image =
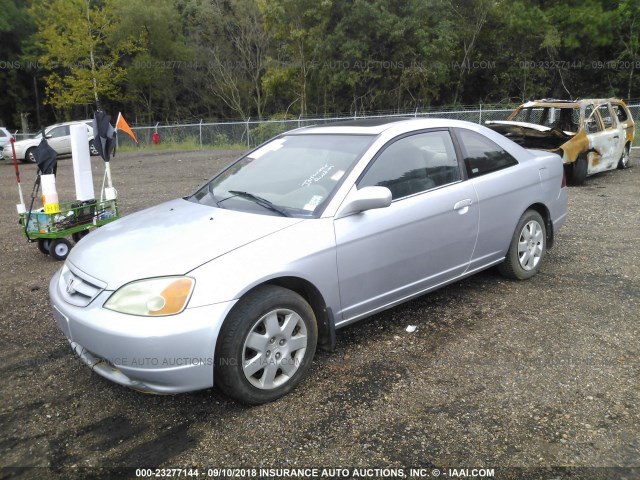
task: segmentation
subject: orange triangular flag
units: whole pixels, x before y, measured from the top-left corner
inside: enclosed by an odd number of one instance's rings
[[[137,143],[138,143],[138,141],[134,133],[120,112],[119,113],[115,128],[118,129],[122,130],[126,133]]]

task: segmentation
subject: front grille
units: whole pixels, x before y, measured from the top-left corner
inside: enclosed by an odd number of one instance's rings
[[[58,287],[65,301],[70,304],[81,307],[85,307],[106,288],[106,284],[89,276],[85,273],[76,268],[67,261],[62,269]]]

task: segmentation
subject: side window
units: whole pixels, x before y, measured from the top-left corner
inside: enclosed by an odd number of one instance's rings
[[[69,127],[67,126],[59,126],[61,127],[56,127],[50,130],[47,134],[48,135],[49,135],[53,138],[57,138],[65,136],[70,134],[69,131]]]
[[[627,121],[628,119],[628,115],[625,109],[622,105],[616,104],[614,104],[613,107],[614,112],[618,119],[621,123]]]
[[[470,178],[476,177],[512,166],[518,163],[512,156],[495,143],[482,135],[472,131],[464,129],[455,129],[457,133],[463,153],[465,165]]]
[[[1,137],[5,137],[7,136],[1,128],[0,130],[0,139]]]
[[[615,126],[615,121],[612,113],[609,108],[608,104],[602,104],[597,107],[599,113],[603,123],[605,129],[611,128]]]
[[[399,139],[387,147],[368,169],[358,183],[358,188],[369,186],[383,186],[390,189],[394,200],[425,191],[433,188],[460,180],[460,170],[452,141],[448,131],[433,131],[413,135]]]
[[[592,105],[588,105],[585,110],[585,128],[587,133],[596,133],[602,130],[594,108]]]

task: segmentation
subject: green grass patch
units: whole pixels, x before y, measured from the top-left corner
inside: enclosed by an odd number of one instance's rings
[[[118,151],[123,152],[154,151],[171,151],[194,150],[216,150],[247,149],[246,144],[218,144],[212,145],[206,144],[200,145],[199,142],[189,141],[178,142],[170,141],[168,142],[162,142],[156,145],[152,144],[124,145],[119,147]]]

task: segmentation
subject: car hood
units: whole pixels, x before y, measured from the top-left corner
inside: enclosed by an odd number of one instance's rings
[[[70,253],[67,261],[91,276],[107,283],[107,290],[113,290],[131,281],[150,277],[186,274],[197,267],[231,251],[305,220],[293,218],[254,214],[222,209],[194,203],[183,199],[177,199],[127,216],[99,228],[83,239]]]
[[[562,131],[558,128],[552,128],[536,124],[523,122],[511,121],[487,121],[486,123],[487,127],[495,131],[504,135],[508,134],[525,137],[553,137],[567,140],[572,137],[575,133]]]

